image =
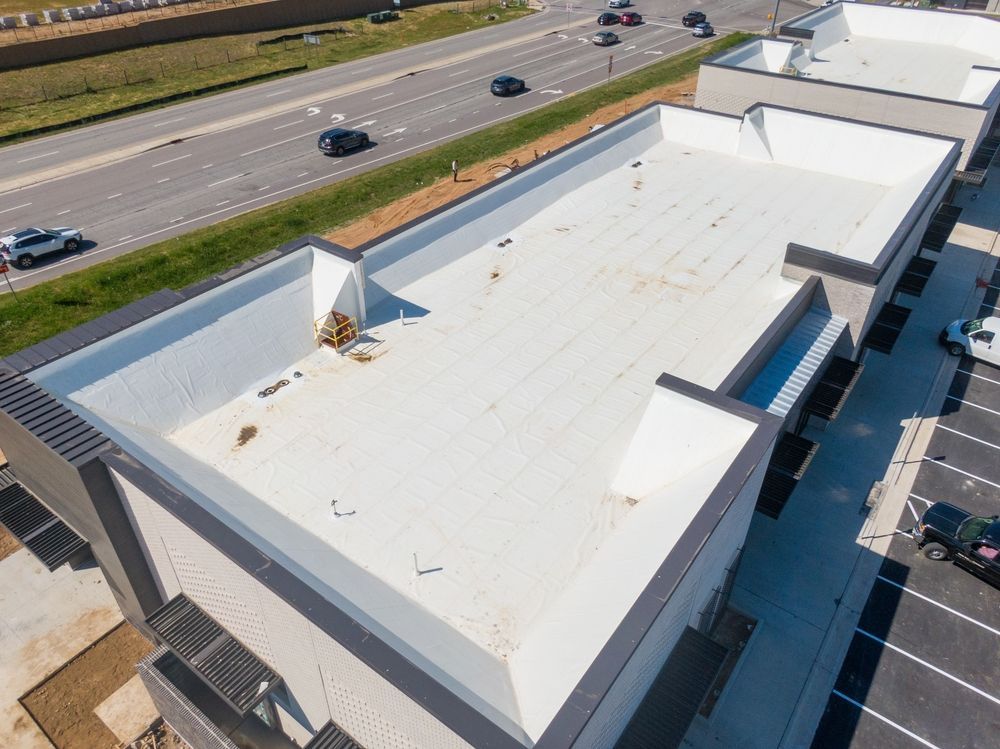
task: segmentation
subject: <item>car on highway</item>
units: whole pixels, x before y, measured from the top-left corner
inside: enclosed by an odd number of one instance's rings
[[[604,12],[599,15],[597,21],[598,25],[614,25],[620,23],[620,16],[614,13]]]
[[[977,516],[947,502],[935,502],[924,513],[912,533],[919,547],[927,558],[937,561],[949,560],[996,585],[1000,585],[1000,520],[997,515],[986,517]]]
[[[692,36],[699,37],[710,37],[714,35],[714,28],[707,22],[702,22],[695,25],[692,32]]]
[[[341,157],[346,151],[358,148],[365,148],[370,144],[369,136],[364,131],[339,128],[334,128],[323,132],[318,138],[318,149],[327,154],[334,154]]]
[[[525,90],[525,81],[509,75],[501,75],[494,79],[490,85],[490,90],[493,95],[498,96],[507,96],[512,94],[521,92]]]
[[[610,46],[617,43],[620,40],[616,33],[604,31],[606,32],[599,32],[592,37],[592,42],[598,46]]]
[[[700,23],[707,21],[707,17],[704,12],[698,11],[690,11],[683,16],[681,21],[683,26],[688,27],[693,27]]]
[[[643,18],[639,13],[633,12],[625,12],[620,15],[620,23],[624,26],[635,26],[643,24]]]
[[[608,5],[609,8],[623,8],[631,6],[630,0],[609,0]]]
[[[952,356],[960,356],[967,353],[973,357],[990,363],[1000,365],[1000,340],[996,339],[1000,331],[1000,317],[986,317],[973,320],[956,320],[944,328],[939,335],[939,340]],[[992,346],[997,342],[997,348]]]
[[[82,231],[68,227],[51,229],[28,228],[0,238],[0,256],[4,263],[11,263],[22,269],[30,268],[34,263],[36,258],[55,252],[61,251],[76,252],[82,243]]]

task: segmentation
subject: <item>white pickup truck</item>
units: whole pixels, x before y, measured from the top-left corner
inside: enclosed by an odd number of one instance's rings
[[[975,320],[956,320],[941,331],[938,338],[951,355],[960,356],[966,353],[975,358],[995,364],[1000,364],[1000,317],[986,317]]]

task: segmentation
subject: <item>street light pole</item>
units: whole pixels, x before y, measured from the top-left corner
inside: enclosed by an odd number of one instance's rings
[[[776,22],[780,5],[780,0],[776,0],[770,28],[769,32],[769,36],[774,36]]]

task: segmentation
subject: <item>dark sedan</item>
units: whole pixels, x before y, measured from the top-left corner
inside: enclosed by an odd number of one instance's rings
[[[509,75],[503,75],[494,79],[490,86],[491,93],[496,96],[507,96],[512,94],[521,92],[525,90],[525,81]]]
[[[324,132],[319,137],[318,144],[319,150],[327,154],[334,154],[341,157],[346,151],[358,148],[366,148],[370,142],[369,137],[364,131],[335,128]]]
[[[598,16],[597,23],[600,25],[614,25],[620,23],[620,16],[617,14],[609,12],[604,12]]]

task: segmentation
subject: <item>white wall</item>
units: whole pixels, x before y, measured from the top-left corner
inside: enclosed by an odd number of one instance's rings
[[[151,562],[170,595],[181,591],[223,625],[226,629],[281,675],[304,720],[316,731],[331,718],[369,749],[467,749],[471,746],[270,591],[246,573],[123,477],[111,471],[123,498],[131,509],[139,535],[150,552]]]
[[[686,574],[589,721],[574,745],[574,749],[607,749],[614,746],[683,632],[685,626],[697,626],[701,609],[712,595],[713,589],[722,583],[735,550],[743,545],[770,455],[769,451],[755,469],[712,535],[707,541]]]

